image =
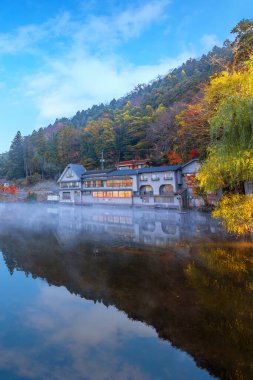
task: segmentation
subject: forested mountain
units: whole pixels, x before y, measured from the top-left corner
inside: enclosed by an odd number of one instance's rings
[[[232,50],[229,43],[225,42],[223,49],[215,46],[209,54],[203,56],[199,59],[190,59],[178,68],[176,68],[163,77],[159,76],[148,84],[140,84],[133,89],[130,93],[117,100],[113,99],[108,105],[101,104],[95,105],[91,108],[86,110],[78,111],[74,117],[70,119],[63,118],[57,121],[65,124],[72,125],[78,128],[85,125],[90,121],[102,117],[104,113],[113,111],[123,109],[127,102],[131,102],[132,106],[144,108],[149,105],[154,109],[158,108],[161,104],[168,107],[177,101],[191,102],[191,95],[197,92],[199,83],[206,80],[207,78],[218,70],[232,58]]]
[[[190,59],[179,67],[147,84],[140,84],[130,93],[119,99],[114,99],[108,104],[93,105],[90,109],[79,111],[71,119],[65,118],[56,119],[55,123],[24,137],[18,132],[11,145],[9,153],[0,156],[0,175],[12,179],[24,177],[31,178],[35,176],[43,178],[56,178],[65,166],[69,163],[82,163],[87,169],[95,168],[100,166],[101,153],[103,152],[108,168],[123,159],[145,158],[155,165],[166,163],[177,163],[197,155],[205,159],[207,147],[210,143],[210,134],[208,121],[212,110],[206,105],[205,92],[205,87],[213,75],[223,70],[229,70],[235,60],[236,40],[232,44],[227,40],[221,48],[215,46],[210,53],[204,55],[199,59]],[[236,38],[240,38],[239,31],[235,29]]]

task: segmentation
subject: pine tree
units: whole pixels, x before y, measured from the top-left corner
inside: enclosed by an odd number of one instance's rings
[[[9,179],[21,178],[25,176],[24,164],[23,143],[23,139],[20,131],[18,131],[13,140],[10,149],[8,156],[8,170],[7,175]]]

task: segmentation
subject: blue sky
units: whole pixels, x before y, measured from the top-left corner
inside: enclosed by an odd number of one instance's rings
[[[232,37],[229,32],[240,19],[253,17],[253,0],[134,0],[43,0],[39,1],[29,0],[1,0],[0,25],[0,152],[7,151],[17,130],[21,130],[23,135],[29,134],[34,129],[53,123],[57,117],[72,116],[79,110],[122,96],[132,89],[139,83],[145,83],[179,65],[189,57],[197,57],[211,49],[214,44],[221,45],[224,40]]]

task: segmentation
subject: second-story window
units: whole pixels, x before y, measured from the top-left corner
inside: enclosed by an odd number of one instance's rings
[[[148,177],[144,175],[141,175],[140,177],[140,181],[148,181]]]
[[[164,180],[172,180],[173,178],[173,176],[171,172],[168,172],[164,174]]]
[[[152,174],[151,178],[153,182],[154,181],[159,181],[160,179],[158,175],[156,174]]]
[[[69,184],[69,188],[75,188],[80,186],[80,183],[78,182],[70,182]]]
[[[80,182],[76,182],[76,181],[74,182],[64,182],[60,183],[60,187],[63,188],[75,188],[80,187]]]
[[[84,186],[87,188],[99,188],[103,187],[103,181],[101,180],[96,180],[94,181],[86,181],[84,182]]]

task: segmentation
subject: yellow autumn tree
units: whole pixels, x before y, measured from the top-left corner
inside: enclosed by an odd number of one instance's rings
[[[230,194],[222,197],[219,203],[217,208],[214,210],[213,215],[216,218],[221,218],[223,226],[225,227],[228,232],[233,233],[240,235],[245,235],[253,232],[253,195]]]
[[[229,232],[234,232],[238,234],[243,234],[252,231],[252,220],[253,200],[251,196],[244,195],[244,181],[253,181],[253,57],[242,66],[238,69],[222,73],[212,78],[205,91],[205,99],[213,110],[213,114],[209,121],[212,143],[209,149],[207,158],[200,171],[198,178],[201,187],[208,191],[216,191],[223,188],[223,195],[213,215],[217,217],[221,218],[223,224]]]
[[[240,69],[236,68],[229,70],[224,71],[212,77],[210,83],[205,89],[205,94],[204,98],[213,110],[218,110],[219,106],[225,101],[229,98],[236,95],[243,99],[246,99],[253,96],[253,55]]]

